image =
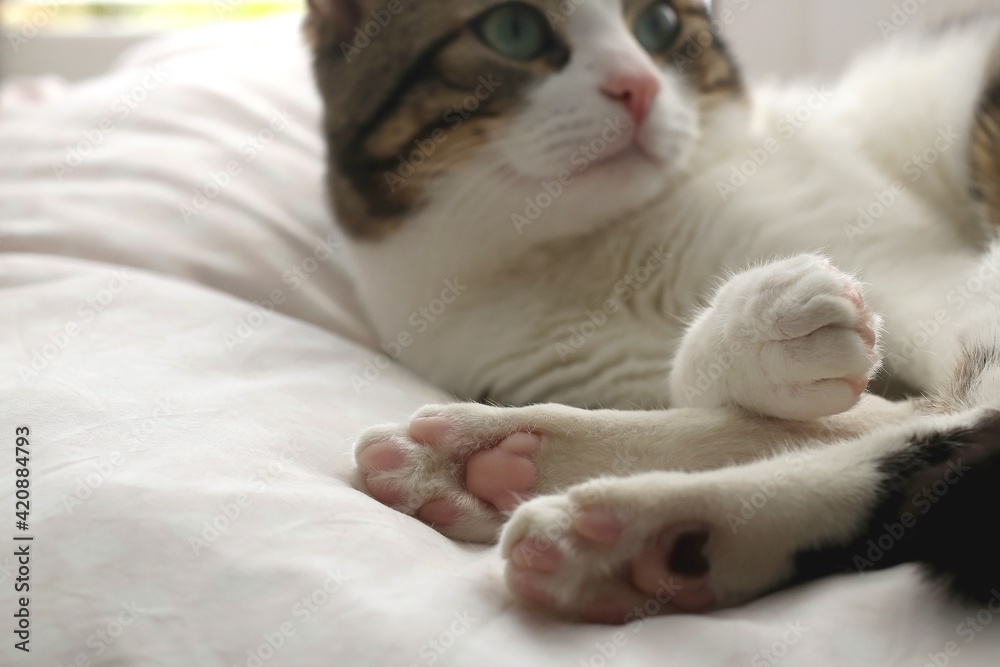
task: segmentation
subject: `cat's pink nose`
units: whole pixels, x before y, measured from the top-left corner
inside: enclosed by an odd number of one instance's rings
[[[658,78],[652,74],[630,74],[612,76],[601,90],[606,96],[625,105],[637,128],[643,123],[648,116],[655,100],[661,89],[661,84]]]

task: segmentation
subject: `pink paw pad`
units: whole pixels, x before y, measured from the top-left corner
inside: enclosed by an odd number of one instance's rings
[[[703,612],[715,605],[715,597],[708,585],[707,576],[710,570],[710,563],[705,555],[704,550],[710,538],[710,533],[706,526],[699,524],[679,524],[666,529],[640,553],[633,563],[632,574],[632,583],[638,590],[649,595],[664,594],[669,598],[669,603],[675,610],[685,612]]]
[[[862,322],[855,330],[867,347],[874,350],[878,344],[878,334],[871,322]],[[845,296],[857,307],[860,312],[870,315],[871,314],[862,294],[859,290],[852,288],[845,292]],[[850,377],[845,379],[855,395],[860,397],[867,388],[870,381],[868,377]]]
[[[605,545],[612,546],[619,542],[625,530],[625,522],[619,515],[609,510],[595,509],[582,511],[575,519],[573,523],[573,530],[579,535],[592,542]]]
[[[426,523],[441,527],[461,525],[474,498],[462,498],[463,492],[503,512],[511,511],[533,495],[538,475],[534,460],[542,445],[541,435],[529,432],[517,432],[500,440],[478,446],[463,439],[460,431],[448,418],[436,416],[412,420],[407,434],[416,447],[409,447],[391,440],[373,442],[358,454],[357,460],[368,492],[378,501],[397,508],[421,503],[415,515]],[[421,461],[441,467],[442,471],[453,470],[458,471],[460,485],[450,497],[414,497],[400,487],[407,487],[403,472],[410,470],[418,474],[422,465]]]
[[[394,485],[390,481],[366,478],[366,485],[373,498],[386,505],[393,506],[398,506],[402,505],[405,499],[405,493]]]
[[[524,598],[541,605],[550,608],[554,608],[558,605],[555,596],[548,592],[540,585],[535,580],[535,575],[527,571],[516,571],[510,575],[509,580],[510,585]]]
[[[536,539],[526,539],[517,543],[512,550],[510,558],[513,565],[521,570],[552,574],[557,571],[562,562],[562,555],[557,546],[547,541]]]
[[[392,471],[403,467],[406,461],[404,452],[391,442],[377,442],[366,448],[358,457],[358,464],[366,471]]]
[[[465,483],[468,491],[480,499],[491,504],[501,511],[511,511],[531,496],[537,480],[537,469],[533,460],[541,446],[541,437],[535,434],[522,432],[514,434],[504,439],[495,447],[474,453],[467,462]]]
[[[409,428],[410,437],[416,442],[434,447],[439,446],[451,432],[453,427],[450,421],[442,417],[431,417],[412,420]]]
[[[875,348],[878,341],[877,331],[870,321],[861,324],[855,330],[869,348]],[[858,290],[850,290],[847,294],[847,296],[861,312],[871,317],[871,313],[861,294]]]
[[[442,498],[433,500],[421,506],[417,513],[417,517],[423,521],[433,526],[440,526],[445,527],[455,525],[460,519],[462,515],[462,510],[454,501]]]
[[[641,552],[628,563],[626,578],[610,586],[596,599],[588,603],[578,611],[582,619],[593,623],[620,624],[641,616],[644,602],[656,598],[660,612],[704,612],[715,606],[716,599],[707,581],[710,565],[704,550],[711,536],[707,526],[697,523],[674,525],[662,531],[644,546]],[[547,578],[565,566],[566,557],[550,541],[529,537],[516,543],[510,553],[510,563],[513,569],[509,578],[510,585],[524,598],[551,608],[557,607],[555,596],[546,590]],[[573,520],[573,532],[596,548],[611,548],[618,544],[626,532],[626,522],[613,511],[602,509],[586,509]]]
[[[392,471],[402,468],[406,462],[405,453],[394,444],[390,442],[378,442],[373,444],[358,455],[358,462],[364,473],[365,483],[371,495],[384,504],[392,506],[401,504],[404,499],[404,493],[387,480],[371,479],[372,473]]]
[[[634,616],[628,605],[617,599],[601,599],[590,603],[580,611],[580,617],[587,622],[598,624],[613,625],[619,625],[627,622],[631,615]]]

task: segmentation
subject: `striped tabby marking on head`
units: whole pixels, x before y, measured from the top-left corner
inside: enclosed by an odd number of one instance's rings
[[[977,109],[971,145],[972,186],[974,199],[983,204],[987,221],[992,225],[1000,226],[1000,79],[994,79],[985,90]]]
[[[573,46],[565,24],[574,18],[563,9],[566,0],[534,0],[518,4],[533,7],[548,18],[554,39],[543,56],[527,62],[507,59],[482,43],[472,23],[488,9],[506,4],[500,0],[441,0],[417,6],[412,0],[321,0],[310,0],[311,12],[305,31],[314,49],[314,70],[325,104],[325,131],[328,143],[328,187],[341,225],[355,238],[376,241],[392,233],[425,204],[429,184],[440,175],[462,168],[507,127],[533,86],[560,71],[572,57]],[[678,71],[701,97],[703,108],[742,92],[738,70],[721,40],[711,32],[710,18],[701,0],[670,0],[681,20],[683,32],[673,52],[657,57],[665,69]],[[626,19],[630,25],[651,0],[625,0]]]
[[[523,102],[529,86],[562,67],[569,57],[566,43],[557,40],[544,57],[528,62],[514,62],[495,53],[479,39],[471,22],[488,8],[504,3],[493,0],[436,0],[433,5],[410,6],[409,1],[400,0],[402,9],[373,37],[359,36],[356,26],[346,31],[324,23],[336,18],[312,15],[306,27],[315,51],[314,68],[325,103],[330,187],[340,224],[354,237],[377,241],[393,231],[422,206],[426,187],[436,176],[456,169],[475,156]],[[385,7],[385,2],[362,1],[362,21]],[[355,42],[340,41],[345,34],[354,34]],[[548,0],[538,5],[557,7],[557,0]]]
[[[702,108],[711,108],[732,97],[744,97],[745,91],[740,69],[724,41],[713,29],[712,17],[705,3],[700,0],[670,0],[682,21],[683,32],[675,47],[662,60],[665,64],[674,66],[678,72],[687,77],[691,85],[701,96],[700,100]],[[648,0],[629,0],[626,4],[626,14],[630,22],[634,21],[640,12],[648,6]]]

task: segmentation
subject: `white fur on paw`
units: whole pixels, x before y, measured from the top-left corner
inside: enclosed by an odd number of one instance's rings
[[[383,425],[366,430],[356,444],[355,453],[360,484],[369,495],[394,509],[419,518],[451,538],[479,542],[495,542],[508,513],[532,494],[537,476],[534,458],[541,447],[541,436],[527,430],[518,430],[516,423],[511,423],[511,412],[475,404],[457,404],[449,406],[428,406],[419,411],[407,425]]]
[[[865,304],[860,283],[817,255],[804,255],[754,268],[736,276],[720,288],[711,305],[691,326],[677,355],[670,383],[674,407],[709,407],[738,406],[763,415],[789,419],[806,420],[844,412],[854,406],[881,365],[879,338],[881,319]]]

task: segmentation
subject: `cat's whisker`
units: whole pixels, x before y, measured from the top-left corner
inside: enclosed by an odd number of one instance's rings
[[[496,180],[496,186],[493,192],[477,201],[475,207],[469,210],[467,214],[473,218],[477,218],[487,214],[496,216],[496,209],[495,205],[496,201],[504,196],[507,191],[507,185],[514,183],[520,176],[515,173]],[[510,213],[504,212],[502,217],[508,217]]]
[[[489,207],[493,200],[504,193],[506,184],[514,181],[517,177],[516,172],[509,176],[505,175],[501,181],[497,181],[497,173],[509,165],[505,160],[499,159],[495,162],[482,168],[482,172],[474,179],[469,180],[462,189],[456,192],[449,202],[449,207],[446,211],[448,215],[456,215],[458,210],[476,201],[477,206],[473,211],[477,214]],[[477,199],[471,198],[472,194],[481,190],[485,183],[494,183],[491,188],[487,190],[485,195]]]

